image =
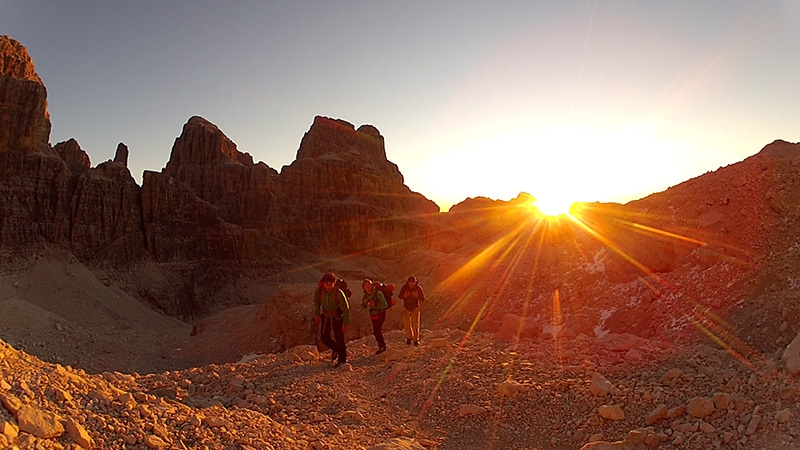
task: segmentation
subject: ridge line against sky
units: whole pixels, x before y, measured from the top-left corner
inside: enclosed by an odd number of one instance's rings
[[[301,139],[317,115],[342,119],[355,125],[372,124],[385,136],[387,158],[398,165],[408,186],[439,204],[444,210],[470,196],[511,199],[524,190],[541,199],[628,202],[748,157],[775,139],[800,142],[800,2],[792,0],[760,1],[682,1],[444,2],[312,2],[137,2],[0,0],[0,33],[20,41],[28,50],[48,91],[52,144],[74,137],[96,164],[112,158],[119,141],[130,148],[129,169],[139,183],[144,170],[161,170],[166,164],[174,140],[190,117],[198,114],[217,125],[244,152],[278,170],[293,161]]]

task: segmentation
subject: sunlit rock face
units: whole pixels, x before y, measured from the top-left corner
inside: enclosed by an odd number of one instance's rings
[[[68,186],[69,172],[64,162],[49,146],[50,121],[47,111],[46,90],[33,65],[32,61],[25,48],[18,42],[5,36],[0,36],[0,155],[0,237],[0,246],[10,249],[23,249],[35,243],[63,242],[68,234],[68,217],[69,197]]]
[[[0,36],[0,97],[0,152],[11,151],[25,153],[33,152],[49,146],[49,138],[51,126],[47,110],[46,89],[36,72],[31,58],[22,44],[6,36]]]
[[[437,205],[404,185],[403,177],[396,165],[386,159],[384,140],[376,128],[369,125],[362,126],[357,130],[347,122],[317,116],[313,124],[302,140],[295,161],[282,169],[274,207],[270,214],[270,231],[307,250],[334,253],[377,250],[386,253],[392,253],[424,244],[431,231],[427,216],[435,215],[440,211]]]

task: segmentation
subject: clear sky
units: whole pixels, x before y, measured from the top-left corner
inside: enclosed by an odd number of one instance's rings
[[[800,142],[800,0],[576,1],[234,1],[79,1],[0,0],[0,32],[25,44],[48,91],[52,144],[75,137],[95,165],[112,158],[119,141],[130,147],[129,168],[139,183],[143,170],[162,170],[175,139],[190,117],[197,114],[216,124],[244,152],[278,170],[294,161],[299,142],[317,114],[342,119],[355,125],[372,124],[384,134],[388,158],[399,166],[408,186],[446,208],[471,196],[508,200],[524,190],[543,201],[567,200],[628,202],[753,155],[775,139]]]

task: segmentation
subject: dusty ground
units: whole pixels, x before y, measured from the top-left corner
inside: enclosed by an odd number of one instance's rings
[[[6,345],[0,352],[0,394],[6,407],[0,409],[5,439],[23,448],[77,448],[78,442],[94,448],[414,448],[577,449],[592,441],[625,441],[630,448],[727,449],[800,448],[798,382],[782,369],[773,354],[756,359],[737,359],[732,353],[708,343],[681,344],[620,334],[523,337],[448,329],[424,330],[422,347],[406,347],[402,331],[387,332],[390,351],[376,358],[374,339],[369,335],[349,343],[349,365],[336,369],[310,345],[293,347],[279,354],[251,355],[247,362],[198,365],[198,348],[240,348],[230,342],[241,339],[241,332],[214,345],[191,336],[192,326],[158,315],[74,260],[45,259],[33,262],[24,272],[4,274],[0,280],[0,324]],[[263,307],[256,305],[230,311],[207,323],[222,329],[251,331]],[[19,406],[43,413],[43,423],[73,424],[53,438],[20,416]],[[306,286],[283,288],[282,292],[304,297]],[[705,399],[710,409],[697,413],[693,399]]]

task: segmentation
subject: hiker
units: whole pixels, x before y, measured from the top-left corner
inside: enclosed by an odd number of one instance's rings
[[[414,275],[408,277],[407,281],[402,287],[399,294],[400,299],[402,299],[404,308],[403,315],[404,326],[407,338],[406,340],[407,346],[413,344],[419,347],[420,339],[420,328],[421,304],[425,299],[424,292],[417,279]]]
[[[315,315],[315,321],[321,325],[321,341],[332,350],[332,359],[336,359],[335,368],[346,363],[347,355],[344,335],[350,320],[348,299],[342,290],[334,287],[336,283],[337,277],[331,271],[323,275],[320,281],[321,287],[318,288],[314,297]],[[331,329],[335,339],[330,338]]]
[[[362,306],[369,309],[373,329],[373,333],[377,342],[378,348],[375,354],[377,355],[386,351],[386,346],[382,331],[382,327],[386,318],[386,311],[388,307],[387,301],[383,293],[375,287],[374,283],[369,279],[364,279],[362,283],[363,295]]]

